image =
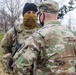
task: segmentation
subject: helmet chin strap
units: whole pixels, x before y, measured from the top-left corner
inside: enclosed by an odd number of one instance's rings
[[[39,18],[40,23],[43,27],[44,25],[45,16],[44,12],[42,13],[40,13]],[[40,18],[42,14],[43,15],[42,22]]]

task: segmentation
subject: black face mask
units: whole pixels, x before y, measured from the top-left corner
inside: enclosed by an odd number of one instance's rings
[[[44,13],[40,13],[39,18],[40,23],[43,27],[44,26],[45,14]],[[40,18],[42,14],[43,15],[43,19],[42,22]]]
[[[44,22],[40,22],[41,25],[44,26]]]

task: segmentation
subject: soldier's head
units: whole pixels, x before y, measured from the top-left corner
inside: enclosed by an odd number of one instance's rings
[[[58,12],[59,7],[58,3],[52,0],[45,0],[47,1],[42,1],[39,5],[40,16],[39,20],[40,18],[40,22],[43,26],[44,24],[44,23],[48,22],[50,20],[57,20]]]
[[[36,27],[37,26],[37,22],[38,18],[36,13],[38,10],[37,11],[37,6],[33,3],[27,3],[24,5],[23,12],[23,22],[25,29],[32,29]]]

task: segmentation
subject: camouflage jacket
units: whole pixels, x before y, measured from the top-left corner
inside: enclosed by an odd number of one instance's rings
[[[8,61],[11,54],[14,50],[15,48],[16,42],[15,41],[16,35],[15,37],[14,27],[10,29],[4,36],[1,42],[1,49],[3,54],[2,59],[3,69],[4,67],[5,72],[10,72],[10,70],[8,66]],[[36,28],[28,30],[24,29],[24,25],[22,23],[21,25],[17,25],[15,26],[17,33],[17,37],[19,44],[22,44],[27,37],[29,37],[29,36],[40,28],[40,27],[38,24]]]
[[[14,62],[12,66],[14,67],[14,70],[15,74],[22,75],[76,75],[76,37],[72,31],[66,28],[65,28],[58,24],[48,24],[46,25],[37,31],[33,34],[27,39],[25,40],[23,45],[20,48],[14,57]]]

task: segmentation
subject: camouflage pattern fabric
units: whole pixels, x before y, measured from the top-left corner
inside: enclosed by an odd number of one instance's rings
[[[14,67],[14,73],[18,75],[76,75],[76,37],[71,30],[68,29],[63,27],[58,24],[50,24],[46,25],[37,31],[33,34],[27,39],[25,40],[23,44],[20,48],[16,54],[13,59],[14,61],[14,62],[12,66]]]
[[[53,12],[58,12],[59,8],[59,7],[58,3],[53,0],[45,0],[47,1],[42,1],[39,5],[39,10],[43,12],[53,13],[51,12],[55,13]]]
[[[2,40],[1,43],[1,49],[3,54],[2,59],[3,68],[6,73],[10,73],[11,72],[12,73],[10,69],[9,70],[8,61],[11,54],[15,48],[15,39],[16,37],[14,33],[14,28],[11,28],[5,35]],[[28,30],[24,29],[24,25],[22,24],[20,25],[16,25],[17,35],[18,40],[19,44],[22,44],[26,38],[30,36],[30,34],[34,33],[34,32],[40,28],[40,27],[38,24],[36,28]]]

